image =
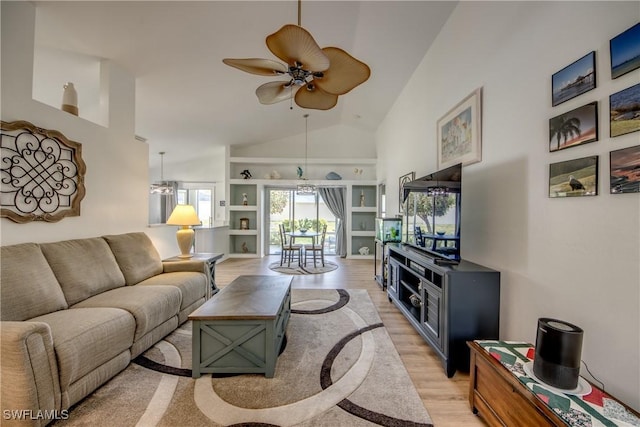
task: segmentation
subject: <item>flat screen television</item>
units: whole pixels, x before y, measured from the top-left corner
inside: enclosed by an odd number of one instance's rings
[[[403,220],[402,243],[418,248],[434,256],[438,260],[453,262],[460,261],[462,173],[462,165],[458,164],[411,181],[403,185]]]

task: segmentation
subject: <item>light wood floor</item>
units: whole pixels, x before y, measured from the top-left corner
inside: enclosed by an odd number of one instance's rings
[[[394,305],[390,301],[374,279],[374,267],[373,260],[363,260],[343,259],[336,257],[327,258],[340,265],[337,270],[324,274],[295,276],[291,286],[295,288],[321,288],[366,289],[376,307],[381,318],[387,329],[404,364],[436,427],[455,426],[484,426],[483,421],[471,412],[468,401],[468,374],[458,372],[450,379],[446,377],[440,360]],[[276,255],[259,259],[228,259],[218,264],[216,270],[216,281],[219,287],[223,287],[240,275],[279,274],[269,270],[268,265],[280,259]]]

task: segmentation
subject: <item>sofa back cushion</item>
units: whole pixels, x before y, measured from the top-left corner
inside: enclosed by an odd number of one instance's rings
[[[45,314],[68,308],[62,289],[39,246],[35,242],[15,245],[0,247],[1,272],[0,281],[1,285],[0,312],[0,318],[4,321],[22,321]]]
[[[107,242],[101,238],[88,238],[41,244],[40,246],[64,293],[67,303],[71,306],[90,297],[114,288],[125,286],[125,279]]]
[[[162,262],[158,252],[149,238],[145,233],[141,232],[103,236],[109,245],[125,278],[127,285],[134,285],[146,279],[163,272]]]

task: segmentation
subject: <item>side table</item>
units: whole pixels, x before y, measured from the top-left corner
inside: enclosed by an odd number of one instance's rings
[[[223,257],[224,254],[220,253],[194,253],[191,258],[181,258],[177,256],[172,257],[162,260],[166,262],[181,262],[200,261],[205,263],[205,269],[204,273],[208,276],[209,287],[207,289],[207,293],[206,298],[209,299],[219,291],[215,281],[215,275],[216,261]]]
[[[471,350],[469,400],[472,411],[479,414],[490,426],[563,426],[606,426],[610,427],[636,425],[640,422],[640,414],[592,384],[590,394],[580,396],[555,391],[525,374],[523,365],[532,361],[535,351],[532,344],[520,342],[479,340],[466,342]]]

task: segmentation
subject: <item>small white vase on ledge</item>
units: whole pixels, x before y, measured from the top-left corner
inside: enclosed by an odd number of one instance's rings
[[[61,108],[62,110],[77,116],[79,112],[78,108],[77,93],[74,86],[72,82],[68,82],[62,87],[64,88]]]

